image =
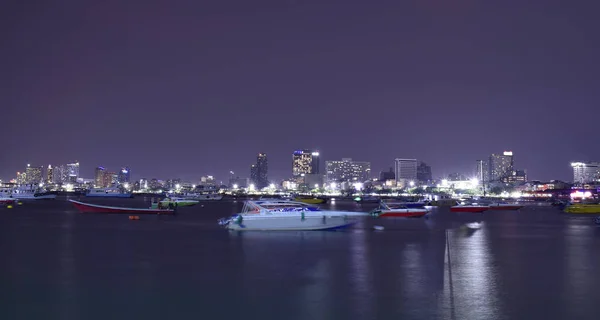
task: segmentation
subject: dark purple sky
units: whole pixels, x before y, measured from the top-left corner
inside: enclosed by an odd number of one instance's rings
[[[422,159],[433,166],[434,175],[474,171],[475,160],[503,150],[514,150],[516,167],[528,169],[530,179],[571,179],[570,160],[600,160],[597,138],[600,88],[600,55],[598,5],[593,1],[515,0],[493,1],[460,0],[378,1],[320,0],[117,1],[48,0],[33,2],[13,1],[0,12],[1,51],[0,104],[4,137],[0,157],[0,178],[10,178],[27,163],[42,165],[81,161],[83,177],[92,177],[95,165],[115,168],[129,164],[135,177],[181,178],[196,179],[209,173],[225,180],[230,169],[246,177],[258,151],[268,153],[271,178],[282,178],[291,173],[291,155],[294,149],[317,148],[325,161],[349,157],[372,162],[373,172],[391,167],[395,157]]]

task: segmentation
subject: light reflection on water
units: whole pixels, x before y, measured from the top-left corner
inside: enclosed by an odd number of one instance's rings
[[[434,211],[428,220],[382,220],[364,219],[353,229],[341,232],[229,232],[218,228],[216,219],[238,211],[243,203],[213,203],[184,210],[174,219],[162,220],[143,217],[142,221],[132,222],[120,217],[96,215],[77,215],[57,201],[52,204],[60,208],[53,212],[35,204],[17,214],[0,214],[0,285],[2,296],[0,300],[0,319],[26,318],[63,319],[117,318],[162,319],[194,318],[321,319],[596,319],[597,298],[600,294],[600,257],[594,253],[600,244],[600,230],[589,220],[561,215],[549,208],[477,215]],[[370,206],[336,201],[336,209],[369,210]],[[384,231],[372,231],[372,225],[385,225]],[[481,228],[470,228],[465,225],[479,221]]]

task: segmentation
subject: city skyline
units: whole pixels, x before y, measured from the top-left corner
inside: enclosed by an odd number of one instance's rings
[[[127,181],[134,180],[156,178],[163,180],[174,179],[182,179],[188,181],[196,181],[206,175],[215,175],[216,179],[225,183],[232,176],[233,170],[221,175],[217,175],[205,172],[200,172],[190,177],[172,176],[174,175],[161,176],[151,173],[143,175],[134,174],[132,179],[130,177],[131,173],[129,167],[116,166],[120,168],[112,173],[118,175],[127,174]],[[97,170],[99,168],[105,169],[105,166],[94,166],[89,175],[86,170],[87,166],[84,165],[83,175],[79,175],[79,170],[80,162],[68,164],[48,164],[48,169],[44,169],[47,165],[35,165],[35,167],[39,167],[43,170],[42,175],[45,179],[47,172],[56,172],[55,169],[61,170],[61,167],[65,167],[77,165],[77,177],[96,180]],[[472,169],[464,172],[456,170],[442,173],[438,173],[434,166],[433,171],[429,165],[429,170],[434,172],[432,176],[433,179],[444,179],[453,174],[458,174],[481,180],[480,171],[480,160],[475,160]],[[573,181],[573,173],[572,162],[568,163],[569,171],[567,177],[563,179],[558,178],[544,179],[538,179],[529,175],[529,170],[520,165],[513,167],[513,151],[503,151],[504,156],[510,153],[510,170],[517,170],[514,172],[520,172],[523,168],[527,172],[528,180],[535,180],[548,181],[552,180]],[[293,178],[294,174],[295,160],[287,170],[287,176],[284,172],[280,177],[274,176],[270,168],[267,173],[262,172],[270,177],[266,181],[273,182]],[[314,157],[316,156],[317,163],[309,162],[311,166],[325,166],[327,162],[335,162],[340,160],[331,160],[327,158],[321,159],[320,151],[303,150]],[[256,160],[258,154],[258,160],[262,156],[266,157],[266,153],[259,153],[254,155],[255,162],[251,167],[251,169],[246,175],[242,169],[234,176],[252,180],[252,167],[258,163]],[[380,171],[386,171],[396,166],[396,164],[392,164],[391,166],[374,171],[369,170],[370,174],[370,178],[377,178]],[[24,174],[26,170],[20,170],[8,178],[0,176],[0,180],[4,181],[8,181],[12,179],[17,178],[16,174],[20,172]],[[492,161],[492,157],[500,155],[500,152],[496,152],[485,158],[484,162]],[[424,160],[420,159],[408,159],[411,161],[416,161],[421,165]],[[301,151],[296,150],[293,154],[295,159]],[[415,167],[413,171],[415,181],[417,181]],[[28,169],[32,166],[29,162],[24,169]],[[340,158],[343,160],[351,160],[351,158]],[[326,172],[320,172],[321,175],[326,175]],[[371,161],[366,160],[366,163],[371,164]],[[397,157],[395,161],[400,160]],[[273,166],[269,164],[269,168]]]
[[[287,178],[291,152],[300,148],[319,150],[323,161],[350,158],[371,162],[373,174],[394,165],[395,158],[420,159],[432,167],[435,176],[473,172],[477,160],[503,150],[513,150],[518,168],[526,168],[531,180],[571,179],[571,161],[599,161],[600,150],[593,148],[593,129],[600,112],[598,101],[600,47],[595,45],[595,5],[584,2],[569,3],[513,0],[494,2],[389,1],[363,5],[340,0],[274,1],[159,1],[151,5],[134,0],[130,5],[121,7],[102,2],[97,4],[48,2],[41,11],[31,11],[20,5],[1,11],[7,34],[0,55],[3,72],[0,99],[5,137],[0,155],[0,178],[9,179],[27,163],[39,166],[80,160],[84,174],[92,178],[94,166],[118,168],[127,163],[137,177],[183,177],[190,180],[210,173],[225,181],[229,171],[246,174],[259,151],[269,154],[269,179]]]

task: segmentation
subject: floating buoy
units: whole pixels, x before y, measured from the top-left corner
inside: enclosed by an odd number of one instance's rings
[[[19,205],[20,205],[24,204],[21,202],[16,203]]]
[[[129,216],[129,220],[139,220],[140,219],[139,216]]]
[[[373,229],[379,231],[383,231],[384,229],[384,227],[382,226],[373,226]]]
[[[11,205],[7,205],[8,210],[9,209],[13,208],[13,206]]]

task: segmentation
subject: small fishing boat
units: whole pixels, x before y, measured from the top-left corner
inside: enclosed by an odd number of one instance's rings
[[[171,205],[172,206],[182,207],[187,206],[193,206],[199,203],[199,201],[197,200],[193,200],[184,198],[174,197],[170,197],[164,199],[157,202],[152,203],[152,207],[150,208],[159,208],[159,203],[161,208],[167,208]]]
[[[100,213],[123,214],[128,214],[132,213],[141,214],[172,214],[176,211],[171,209],[135,208],[117,207],[100,205],[81,202],[73,200],[68,200],[82,213]]]
[[[477,213],[481,213],[489,209],[489,206],[484,205],[480,205],[473,204],[469,205],[459,205],[450,207],[450,211],[453,212],[462,212]]]
[[[368,215],[367,213],[340,211],[327,211],[301,202],[284,200],[268,199],[266,200],[246,201],[241,213],[227,218],[219,219],[219,224],[230,230],[278,230],[282,231],[313,230],[330,230],[343,228],[352,225],[355,221],[349,218],[352,216],[364,216]]]
[[[523,205],[513,204],[507,203],[503,203],[497,202],[499,203],[492,203],[488,205],[488,210],[518,210],[524,207]]]
[[[423,208],[409,208],[402,203],[398,203],[388,202],[381,201],[379,207],[371,212],[372,215],[376,217],[422,217],[426,215],[429,211]]]

